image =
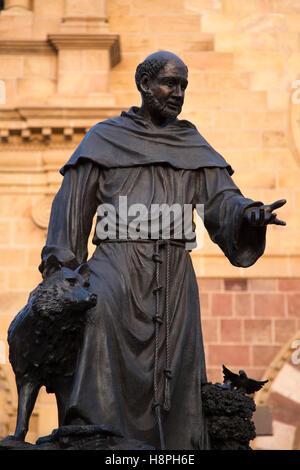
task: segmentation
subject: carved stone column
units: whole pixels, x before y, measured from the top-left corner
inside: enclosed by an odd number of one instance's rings
[[[22,15],[31,14],[31,0],[5,0],[4,3],[4,8],[5,8],[2,12],[2,14],[7,15]]]
[[[71,34],[69,33],[49,35],[48,40],[58,53],[58,67],[57,100],[62,100],[67,103],[68,98],[72,104],[83,98],[86,105],[94,105],[110,106],[114,104],[114,97],[110,94],[109,83],[109,75],[111,68],[117,64],[120,60],[120,51],[119,36],[115,34],[105,33],[95,34],[75,33]]]
[[[65,0],[65,15],[62,22],[61,32],[72,32],[93,33],[108,32],[108,24],[106,10],[106,0]]]
[[[90,16],[106,17],[106,0],[65,0],[65,16],[81,16],[85,17]]]

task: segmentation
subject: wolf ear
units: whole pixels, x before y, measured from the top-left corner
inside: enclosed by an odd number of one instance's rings
[[[58,260],[55,255],[51,255],[46,259],[45,263],[45,267],[44,267],[42,275],[43,275],[43,279],[47,278],[56,272],[60,270],[62,266]]]
[[[89,281],[90,273],[89,267],[87,263],[83,263],[83,264],[79,266],[75,271],[83,277],[85,281]]]

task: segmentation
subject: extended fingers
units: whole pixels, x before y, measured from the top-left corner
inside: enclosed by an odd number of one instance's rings
[[[285,226],[286,224],[286,222],[282,220],[276,218],[274,221],[273,223],[272,221],[273,224]]]
[[[273,210],[282,207],[286,202],[285,198],[280,200],[278,200],[273,203],[269,205],[269,209],[270,213],[272,216],[269,223],[277,225],[285,226],[286,224],[286,222],[277,218],[277,214],[276,213],[272,213]]]
[[[271,213],[270,212],[269,217],[266,218],[266,224],[270,224],[281,225],[283,226],[286,225],[286,222],[282,220],[278,219],[277,218],[277,214],[275,213]]]
[[[282,200],[278,200],[269,205],[270,210],[273,211],[273,210],[283,206],[286,202],[286,200],[284,199],[280,199]]]

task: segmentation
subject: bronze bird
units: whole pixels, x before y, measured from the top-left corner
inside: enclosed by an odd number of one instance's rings
[[[231,384],[231,389],[239,392],[243,394],[252,394],[261,389],[268,380],[262,381],[258,381],[247,377],[247,375],[244,370],[240,370],[238,374],[234,373],[227,368],[223,365],[224,384]]]

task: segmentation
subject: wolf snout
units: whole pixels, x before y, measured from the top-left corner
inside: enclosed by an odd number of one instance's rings
[[[97,301],[97,295],[92,293],[93,294],[89,294],[89,295],[86,300],[87,300],[87,301],[91,306],[92,307],[96,305]]]

